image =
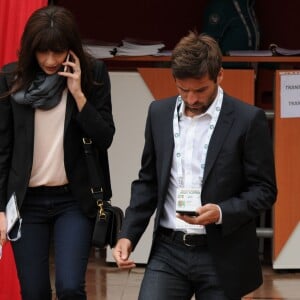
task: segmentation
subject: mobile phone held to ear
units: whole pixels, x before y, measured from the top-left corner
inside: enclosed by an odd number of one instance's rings
[[[65,62],[68,62],[70,59],[70,53],[68,53],[66,58]],[[69,71],[69,67],[68,66],[64,66],[64,70],[62,71],[67,72]]]
[[[195,217],[199,216],[199,213],[195,211],[177,211],[175,212],[181,215],[186,215],[188,216]]]

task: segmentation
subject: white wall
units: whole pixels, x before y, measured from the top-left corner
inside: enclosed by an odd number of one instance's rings
[[[125,210],[129,203],[130,197],[131,182],[137,178],[140,167],[141,157],[144,144],[144,131],[148,107],[150,103],[154,98],[138,72],[115,72],[111,71],[110,75],[112,90],[112,103],[113,113],[116,129],[116,133],[111,147],[109,150],[109,159],[113,194],[112,203],[120,207]],[[152,238],[153,219],[147,229],[131,257],[138,263],[146,263],[150,249]],[[110,262],[114,261],[111,254],[111,250],[107,249],[107,261]]]

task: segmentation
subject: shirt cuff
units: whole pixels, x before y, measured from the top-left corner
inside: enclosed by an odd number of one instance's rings
[[[215,224],[217,225],[222,224],[222,211],[219,205],[217,205],[218,209],[219,209],[220,215],[219,219]]]

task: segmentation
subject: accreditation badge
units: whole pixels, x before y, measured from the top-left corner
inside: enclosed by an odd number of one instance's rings
[[[176,212],[180,213],[181,212],[187,212],[194,211],[202,205],[201,202],[201,188],[178,188],[176,194]]]

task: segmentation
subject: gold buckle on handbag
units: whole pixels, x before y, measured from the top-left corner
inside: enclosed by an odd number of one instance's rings
[[[98,200],[97,203],[98,209],[99,207],[98,218],[101,219],[106,219],[106,213],[105,213],[103,200]]]

